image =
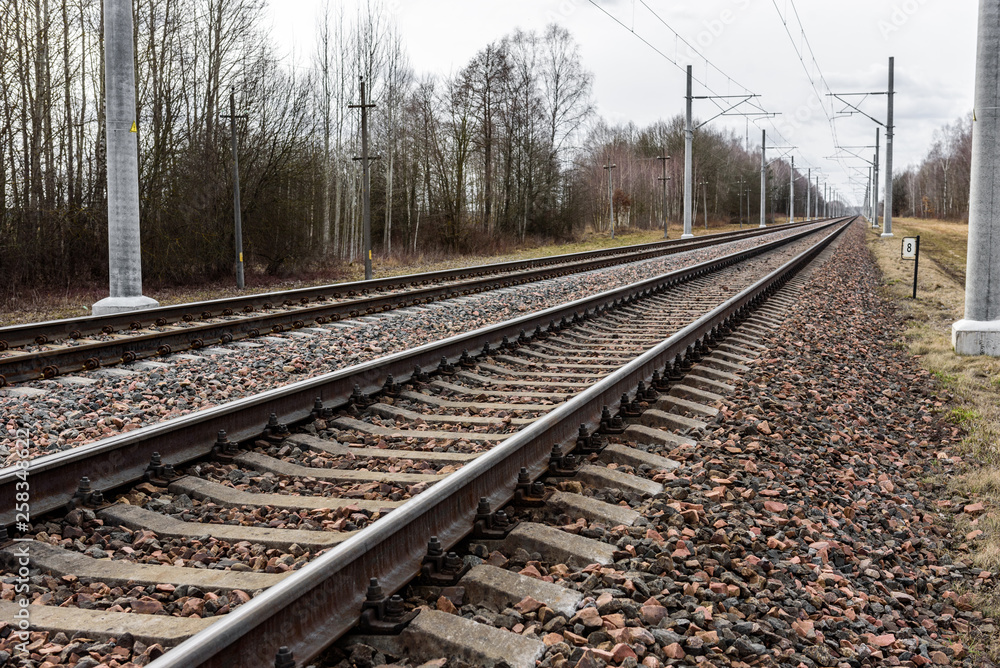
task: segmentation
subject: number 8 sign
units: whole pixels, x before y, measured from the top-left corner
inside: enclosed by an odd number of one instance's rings
[[[919,256],[920,236],[915,237],[904,237],[902,241],[901,256],[902,260],[914,260],[913,298],[916,299],[917,293],[917,278],[919,263]]]

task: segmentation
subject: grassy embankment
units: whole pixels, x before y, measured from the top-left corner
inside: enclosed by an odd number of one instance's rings
[[[870,236],[870,245],[884,273],[884,284],[887,295],[895,301],[908,321],[904,336],[905,344],[920,361],[955,397],[948,414],[949,419],[966,431],[961,454],[970,465],[967,472],[946,482],[955,493],[976,497],[988,507],[987,514],[974,520],[963,514],[959,516],[957,529],[960,534],[980,530],[986,534],[975,544],[974,558],[976,565],[995,574],[1000,570],[1000,358],[962,357],[954,354],[951,343],[951,324],[964,315],[966,256],[968,228],[966,223],[900,218],[893,220],[894,238],[882,240],[874,231]],[[916,299],[912,299],[913,262],[900,259],[902,237],[918,236],[920,240],[920,260]],[[983,612],[995,617],[1000,615],[1000,594],[980,600]]]
[[[608,233],[586,232],[579,241],[560,244],[526,245],[512,252],[495,255],[461,255],[447,256],[443,254],[379,258],[377,248],[374,269],[376,278],[525,259],[654,242],[663,239],[662,230],[645,230],[633,229],[617,234],[613,241]],[[144,292],[164,305],[209,300],[265,292],[360,280],[364,277],[363,264],[353,263],[288,279],[280,279],[253,274],[247,276],[247,289],[241,293],[228,280],[196,286],[167,287],[149,286]],[[97,285],[65,291],[47,290],[24,294],[16,304],[0,305],[0,326],[88,315],[87,307],[107,295],[107,285]],[[695,236],[738,230],[739,226],[713,222],[707,230],[699,223],[692,227]],[[680,234],[679,224],[671,222],[669,238],[676,239]]]

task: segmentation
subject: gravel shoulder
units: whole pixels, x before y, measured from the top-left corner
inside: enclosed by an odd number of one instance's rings
[[[606,488],[595,495],[606,502],[629,506],[643,515],[635,526],[604,526],[565,516],[554,519],[563,531],[614,543],[614,563],[577,570],[520,550],[507,554],[472,547],[473,559],[561,585],[584,596],[572,617],[553,616],[528,598],[504,610],[466,604],[444,593],[430,606],[539,639],[547,646],[541,668],[583,668],[699,665],[724,667],[855,668],[881,666],[995,666],[996,621],[982,603],[995,594],[996,575],[975,562],[989,503],[948,483],[974,469],[977,463],[963,444],[963,430],[948,418],[952,394],[900,342],[906,327],[905,314],[887,298],[862,225],[854,226],[824,264],[809,275],[780,327],[757,340],[767,347],[742,375],[736,390],[715,404],[720,413],[697,444],[659,451],[681,465],[669,471],[632,471],[663,484],[665,493],[641,497]],[[353,654],[323,665],[347,668],[384,663]],[[462,662],[443,658],[432,665],[462,668]],[[553,483],[568,492],[575,483]]]
[[[725,533],[727,544],[744,552],[741,566],[757,572],[757,607],[747,615],[780,630],[787,624],[795,631],[794,654],[772,665],[800,665],[803,654],[816,665],[844,665],[829,656],[831,649],[850,665],[992,665],[990,655],[996,632],[993,620],[979,609],[997,588],[994,574],[977,566],[975,557],[985,505],[946,482],[976,466],[962,445],[962,430],[947,419],[948,391],[897,341],[905,331],[905,316],[883,294],[880,272],[866,246],[860,223],[847,235],[830,260],[815,272],[782,328],[766,342],[769,348],[745,376],[746,386],[726,400],[721,427],[696,451],[671,453],[695,474],[700,466],[704,486],[724,495],[720,503],[698,489],[684,501],[703,504],[707,514],[705,524]]]

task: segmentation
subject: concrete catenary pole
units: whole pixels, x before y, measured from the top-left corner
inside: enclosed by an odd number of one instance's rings
[[[693,186],[692,182],[693,166],[693,130],[692,107],[693,103],[692,90],[692,66],[688,65],[686,69],[686,117],[684,134],[685,138],[684,187],[684,202],[683,233],[681,238],[693,238],[692,227],[692,192]]]
[[[762,130],[761,159],[761,181],[760,204],[760,222],[759,227],[762,228],[766,227],[765,217],[766,201],[766,130]]]
[[[971,162],[971,179],[966,281],[965,317],[952,326],[952,342],[956,353],[963,355],[987,355],[1000,358],[1000,5],[994,0],[980,0],[979,13]]]
[[[877,227],[877,179],[875,176],[875,164],[873,161],[873,166],[869,167],[869,179],[870,185],[869,202],[870,222],[873,229]]]
[[[878,225],[879,183],[879,162],[880,140],[880,132],[881,128],[877,127],[876,128],[874,175],[874,192],[873,196],[874,202],[874,221],[876,228]]]
[[[814,206],[814,218],[820,218],[820,212],[819,214],[820,204],[820,200],[819,179],[818,174],[815,180],[815,186],[816,196]]]
[[[741,230],[742,229],[743,215],[743,206],[742,208],[743,200],[743,181],[741,177],[738,193],[738,222]]]
[[[812,181],[811,176],[811,168],[808,168],[807,171],[806,194],[806,212],[805,217],[807,222],[811,220],[811,185]]]
[[[156,301],[142,295],[142,276],[139,211],[137,119],[136,114],[132,3],[128,0],[104,0],[105,87],[106,91],[108,222],[109,256],[109,297],[93,304],[93,315],[103,315],[144,309],[159,306]]]
[[[869,165],[868,172],[868,177],[866,185],[866,191],[865,214],[871,223],[873,209],[872,206],[872,196],[871,192],[873,184],[872,181],[872,169]]]
[[[790,197],[789,208],[789,223],[794,223],[794,185],[795,177],[794,156],[791,156],[790,161],[790,189],[789,193]]]
[[[893,187],[892,182],[893,174],[892,170],[894,129],[893,124],[894,68],[894,58],[889,56],[888,69],[888,92],[886,134],[886,143],[885,190],[884,199],[885,205],[883,230],[882,237],[893,237],[892,228],[892,213]]]

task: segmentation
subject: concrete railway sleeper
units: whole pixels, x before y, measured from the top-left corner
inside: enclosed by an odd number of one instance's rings
[[[128,463],[150,448],[191,440],[213,422],[191,416],[134,432],[83,451],[36,461],[34,475],[58,469],[111,458],[114,474],[95,473],[70,495],[52,488],[49,505],[70,503],[74,510],[38,523],[28,545],[44,605],[33,605],[35,627],[57,633],[68,626],[103,639],[127,637],[149,657],[191,636],[150,665],[298,665],[361,622],[361,634],[407,631],[386,642],[385,652],[417,656],[428,644],[478,665],[495,665],[499,648],[510,647],[510,665],[532,665],[545,645],[498,628],[481,630],[478,649],[461,644],[467,631],[429,611],[413,615],[414,596],[442,596],[441,587],[455,586],[495,607],[521,601],[532,582],[484,562],[469,571],[451,550],[468,535],[484,558],[497,546],[539,556],[548,566],[584,569],[617,559],[618,548],[538,522],[553,514],[624,527],[642,521],[633,511],[580,494],[581,490],[618,490],[630,503],[662,492],[661,477],[674,465],[660,453],[688,445],[714,411],[702,402],[725,390],[751,342],[725,346],[721,341],[845,228],[841,226],[766,252],[749,253],[741,264],[717,261],[712,272],[692,270],[684,283],[664,279],[519,319],[476,356],[459,347],[484,340],[481,332],[417,349],[442,358],[431,374],[413,367],[384,378],[391,363],[336,375],[359,383],[320,392],[317,378],[245,403],[276,408],[264,431],[249,432],[228,414],[234,429],[219,432],[201,460],[168,446],[162,455],[148,455],[142,483],[132,486]],[[578,614],[574,593],[553,586],[530,589],[541,607],[568,622]],[[393,595],[420,573],[423,579],[405,600]],[[17,544],[2,551],[9,564],[16,561]],[[322,397],[301,407],[307,393]]]
[[[242,339],[283,332],[468,295],[611,266],[627,262],[634,262],[808,225],[803,223],[758,230],[712,235],[697,240],[661,242],[630,251],[607,250],[512,263],[338,285],[173,306],[111,316],[80,318],[0,328],[0,386],[41,378],[46,379],[81,370],[90,370],[188,350],[197,350]]]

